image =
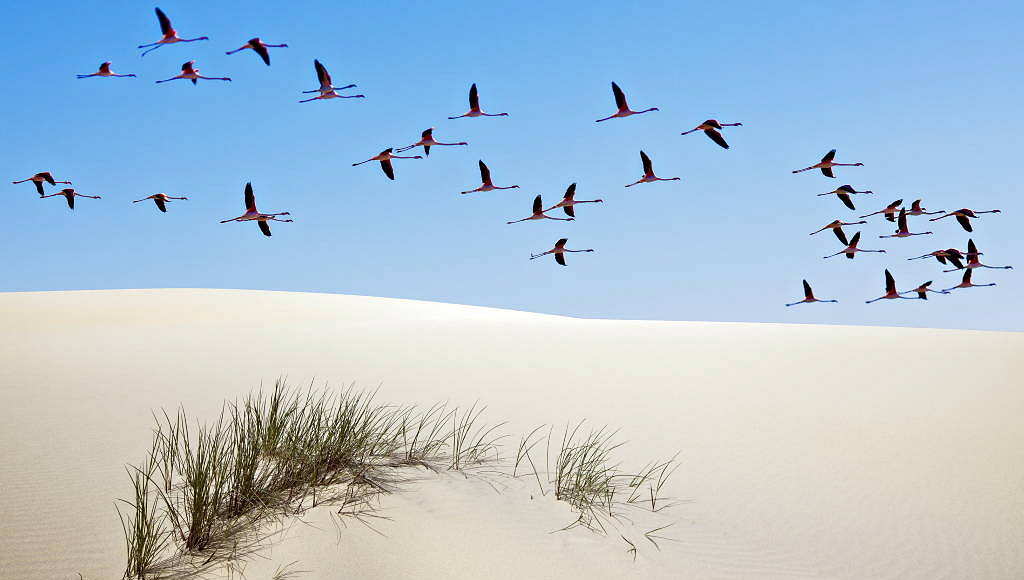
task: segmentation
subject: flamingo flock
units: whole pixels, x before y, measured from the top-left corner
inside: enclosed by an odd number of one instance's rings
[[[852,260],[860,253],[887,253],[886,248],[866,249],[860,247],[861,230],[848,239],[844,227],[867,224],[866,218],[878,215],[897,226],[894,233],[877,236],[882,239],[904,238],[934,234],[930,231],[911,231],[909,218],[936,215],[929,221],[936,222],[953,216],[965,232],[973,232],[972,222],[983,214],[1000,213],[1000,209],[984,210],[927,211],[921,198],[913,201],[909,209],[903,206],[903,199],[898,199],[879,210],[859,216],[859,221],[833,220],[809,235],[831,230],[843,247],[824,259],[843,255]],[[899,291],[894,277],[888,268],[884,270],[885,293],[865,302],[869,304],[883,300],[912,299],[928,300],[928,294],[947,294],[956,289],[991,286],[996,283],[973,284],[972,273],[975,269],[1009,269],[1013,266],[993,266],[982,263],[974,239],[968,239],[966,252],[952,248],[935,250],[906,260],[936,259],[941,265],[953,267],[942,272],[964,271],[961,283],[945,290],[932,290],[933,281],[927,281],[910,290]],[[403,147],[389,147],[366,160],[352,163],[353,167],[377,161],[387,180],[396,180],[393,159],[423,159],[430,156],[431,147],[469,146],[467,141],[438,141],[434,136],[435,127],[422,130],[419,140]],[[603,198],[576,200],[576,183],[571,183],[558,203],[546,208],[541,194],[535,195],[529,216],[505,222],[511,224],[532,221],[575,221],[577,205],[605,203]],[[366,95],[343,93],[358,86],[354,84],[335,85],[329,71],[319,59],[313,59],[313,66],[318,88],[300,92],[311,97],[300,99],[299,103],[336,99],[365,99]],[[265,213],[257,209],[253,187],[251,181],[244,186],[244,214],[219,223],[255,221],[264,237],[271,237],[270,222],[293,222],[288,211]],[[71,181],[57,181],[50,171],[42,171],[12,184],[32,183],[41,199],[63,196],[70,210],[75,210],[75,198],[101,199],[100,195],[84,195],[69,187],[47,194],[44,186],[72,185]],[[211,40],[207,36],[181,37],[161,8],[154,8],[161,34],[160,40],[138,46],[144,56],[167,45]],[[715,119],[707,119],[679,135],[703,132],[710,141],[727,151],[730,147],[723,134],[727,128],[744,126],[741,122],[721,122]],[[659,111],[658,107],[631,109],[624,90],[615,82],[610,82],[616,112],[594,121],[598,123]],[[831,149],[817,163],[791,172],[795,174],[818,170],[827,178],[835,178],[836,167],[864,167],[862,162],[842,163],[836,161],[837,149]],[[254,36],[236,49],[224,51],[227,56],[251,49],[267,67],[271,65],[271,49],[288,48],[286,43],[270,44]],[[182,63],[179,75],[154,81],[161,84],[184,79],[197,86],[199,80],[231,81],[230,76],[202,76],[195,59]],[[481,106],[478,85],[472,82],[468,94],[469,108],[465,113],[446,117],[450,120],[483,117],[510,117],[508,112],[485,112]],[[552,254],[557,265],[566,266],[566,253],[594,253],[594,248],[567,249],[568,238],[562,236],[550,250],[530,255],[530,261]],[[623,187],[630,188],[643,183],[681,181],[681,177],[660,177],[655,173],[652,160],[645,151],[639,150],[643,176]],[[857,211],[853,196],[874,194],[870,189],[860,190],[847,183],[817,196],[835,196],[848,210]],[[519,185],[495,186],[489,166],[479,159],[480,186],[460,193],[469,194],[518,189]],[[159,212],[167,214],[169,202],[185,200],[189,197],[157,193],[131,201],[137,203],[152,200]],[[110,61],[103,61],[95,73],[75,75],[79,78],[136,78],[137,74],[119,74],[112,71]],[[802,281],[804,299],[784,306],[812,303],[838,303],[837,299],[818,299],[807,279]],[[423,155],[399,155],[421,147]],[[566,217],[547,215],[560,208]]]

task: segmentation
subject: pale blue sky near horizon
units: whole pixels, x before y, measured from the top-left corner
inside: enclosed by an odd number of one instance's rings
[[[329,2],[266,3],[169,0],[153,4],[117,0],[98,10],[83,2],[23,3],[8,6],[0,31],[6,42],[2,201],[6,218],[2,291],[182,287],[239,288],[344,293],[451,302],[585,317],[905,326],[1024,331],[1019,167],[1024,87],[1017,36],[1024,6],[1009,2],[690,3],[660,2],[471,3],[463,2],[348,4]],[[882,240],[893,228],[876,215],[861,227],[863,249],[887,248],[888,253],[822,260],[841,246],[829,232],[807,235],[835,218],[852,221],[901,197],[932,209],[1003,209],[975,220],[969,235],[952,219],[911,218],[911,229],[935,235]],[[961,281],[934,260],[905,260],[938,248],[963,247],[972,236],[991,265],[1015,265],[1015,270],[977,270],[974,281],[999,286],[954,291],[951,295],[863,304],[883,293],[883,270],[891,269],[902,291],[930,279],[941,289]],[[396,182],[387,181],[376,163],[351,167],[387,147],[411,144],[431,125],[439,141],[469,141],[468,147],[438,147],[424,160],[395,160]],[[527,215],[537,192],[552,206],[573,181],[580,199],[604,198],[605,203],[579,206],[575,222],[504,223]],[[274,237],[265,239],[252,223],[216,223],[242,213],[242,188],[251,180],[262,211],[290,211],[296,222],[273,224]],[[339,84],[355,83],[366,98],[297,104],[301,91],[316,88],[312,59],[323,61]],[[32,184],[9,184],[44,169],[100,200],[80,199],[72,213],[61,198],[38,199]],[[183,37],[209,35],[210,41],[165,46],[141,59],[135,47],[161,37],[153,8],[160,5]],[[707,118],[744,124],[724,131],[732,149],[722,150],[701,134],[679,135]],[[833,147],[840,162],[865,162],[865,167],[836,169],[838,179],[790,171],[812,164]],[[634,108],[660,107],[659,112],[595,123],[615,111],[609,82],[619,82]],[[565,269],[550,259],[528,260],[561,237],[594,253],[570,254]],[[204,75],[233,77],[233,81],[153,83],[176,74],[182,62],[194,59]],[[467,90],[478,82],[483,108],[510,117],[446,120],[467,109]],[[520,184],[523,189],[458,195],[478,185],[477,159],[489,164],[497,185]],[[272,49],[268,68],[251,51],[225,56],[254,35],[289,48]],[[845,183],[877,193],[855,197],[856,213],[820,194]],[[658,175],[683,180],[623,188],[641,176],[640,149],[651,155]],[[129,202],[156,192],[188,196],[161,215],[153,205]],[[139,78],[77,80],[104,61]],[[820,298],[837,298],[841,304],[782,305],[802,298],[800,279],[808,278]]]

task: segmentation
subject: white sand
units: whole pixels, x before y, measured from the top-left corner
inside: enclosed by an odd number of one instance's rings
[[[182,404],[200,415],[284,373],[297,383],[316,379],[381,388],[381,401],[486,403],[492,420],[509,420],[512,434],[542,423],[581,419],[617,427],[630,442],[619,454],[629,466],[680,451],[681,466],[667,493],[688,500],[672,510],[677,522],[660,552],[642,544],[635,564],[620,539],[578,530],[549,534],[573,518],[564,505],[531,495],[527,483],[518,481],[500,496],[482,481],[454,476],[430,477],[383,501],[385,539],[354,523],[338,534],[322,511],[309,515],[315,527],[295,525],[264,559],[246,567],[247,578],[267,578],[274,567],[297,559],[309,578],[871,578],[1015,579],[1024,575],[1024,334],[864,327],[585,320],[453,305],[337,295],[205,290],[6,293],[0,296],[0,434],[4,446],[0,474],[0,577],[14,579],[117,578],[122,564],[121,531],[111,501],[129,491],[122,464],[138,460],[149,442],[150,410]]]

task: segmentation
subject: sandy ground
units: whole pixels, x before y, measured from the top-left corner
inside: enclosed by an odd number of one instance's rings
[[[834,578],[1011,579],[1024,577],[1024,334],[889,328],[750,324],[585,320],[455,305],[337,295],[217,290],[141,290],[0,294],[0,522],[0,577],[14,579],[117,578],[124,548],[112,500],[129,491],[123,464],[138,460],[148,444],[152,410],[181,404],[197,414],[214,413],[222,402],[285,374],[296,384],[316,380],[381,388],[380,400],[407,403],[486,403],[493,421],[509,420],[508,433],[579,419],[617,427],[629,442],[619,455],[627,466],[679,452],[682,465],[667,492],[685,501],[670,512],[675,523],[660,551],[643,545],[635,563],[621,539],[580,530],[551,533],[573,519],[567,508],[516,480],[498,494],[485,479],[446,475],[426,477],[382,502],[381,535],[356,524],[337,530],[324,509],[291,526],[264,555],[244,568],[245,578],[268,578],[275,567],[296,560],[309,578]]]

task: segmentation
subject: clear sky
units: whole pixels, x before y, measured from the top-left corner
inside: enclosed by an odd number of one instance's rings
[[[211,2],[167,0],[160,3],[183,37],[207,35],[211,41],[166,46],[140,60],[136,46],[160,38],[153,5],[134,1],[86,2],[15,3],[7,7],[0,28],[6,54],[3,135],[3,290],[206,287],[333,292],[463,303],[588,317],[858,324],[1024,330],[1020,185],[1023,88],[1018,2],[926,2],[769,3],[759,2],[519,2],[508,6],[483,2]],[[968,236],[952,218],[934,223],[911,217],[911,228],[936,235],[880,241],[891,225],[876,216],[863,226],[862,248],[887,248],[889,253],[822,260],[841,246],[830,233],[807,235],[837,217],[849,221],[899,198],[920,198],[928,209],[1003,209],[975,221],[974,239],[992,265],[1016,264],[1017,270],[978,270],[974,282],[1000,284],[917,301],[863,302],[882,294],[884,268],[891,268],[902,291],[930,279],[941,289],[960,282],[933,260],[905,261],[934,249],[966,246]],[[351,167],[383,149],[412,143],[431,125],[438,140],[469,141],[469,147],[435,148],[428,160],[396,160],[397,181],[387,181],[376,163]],[[605,204],[579,206],[577,222],[504,223],[527,215],[535,193],[553,205],[572,181],[581,199],[605,198]],[[291,211],[296,223],[273,225],[274,238],[264,238],[253,223],[216,223],[242,213],[242,188],[251,180],[262,211]],[[323,61],[339,84],[355,83],[368,98],[297,104],[301,91],[316,88],[312,59]],[[61,198],[39,200],[31,184],[8,184],[44,170],[103,200],[80,199],[72,213]],[[622,85],[634,108],[660,107],[660,112],[594,124],[614,110],[609,82]],[[745,124],[725,131],[733,149],[723,151],[701,134],[679,135],[706,118]],[[596,253],[569,255],[569,267],[527,258],[565,235],[571,248],[596,248]],[[840,161],[866,163],[862,168],[837,168],[838,179],[790,171],[813,163],[833,147]],[[233,77],[234,81],[154,84],[194,58],[204,75]],[[459,196],[479,183],[476,160],[488,162],[498,185],[520,184],[523,189]],[[484,108],[511,117],[446,120],[465,111],[469,84],[478,83]],[[290,48],[273,49],[269,69],[251,51],[225,56],[254,35]],[[683,180],[623,188],[641,175],[639,149],[650,154],[659,175]],[[877,194],[856,197],[857,213],[820,194],[846,183]],[[189,196],[161,215],[153,205],[128,202],[156,192]],[[106,60],[135,79],[75,79]],[[799,299],[804,276],[821,298],[838,298],[841,304],[782,305]]]

